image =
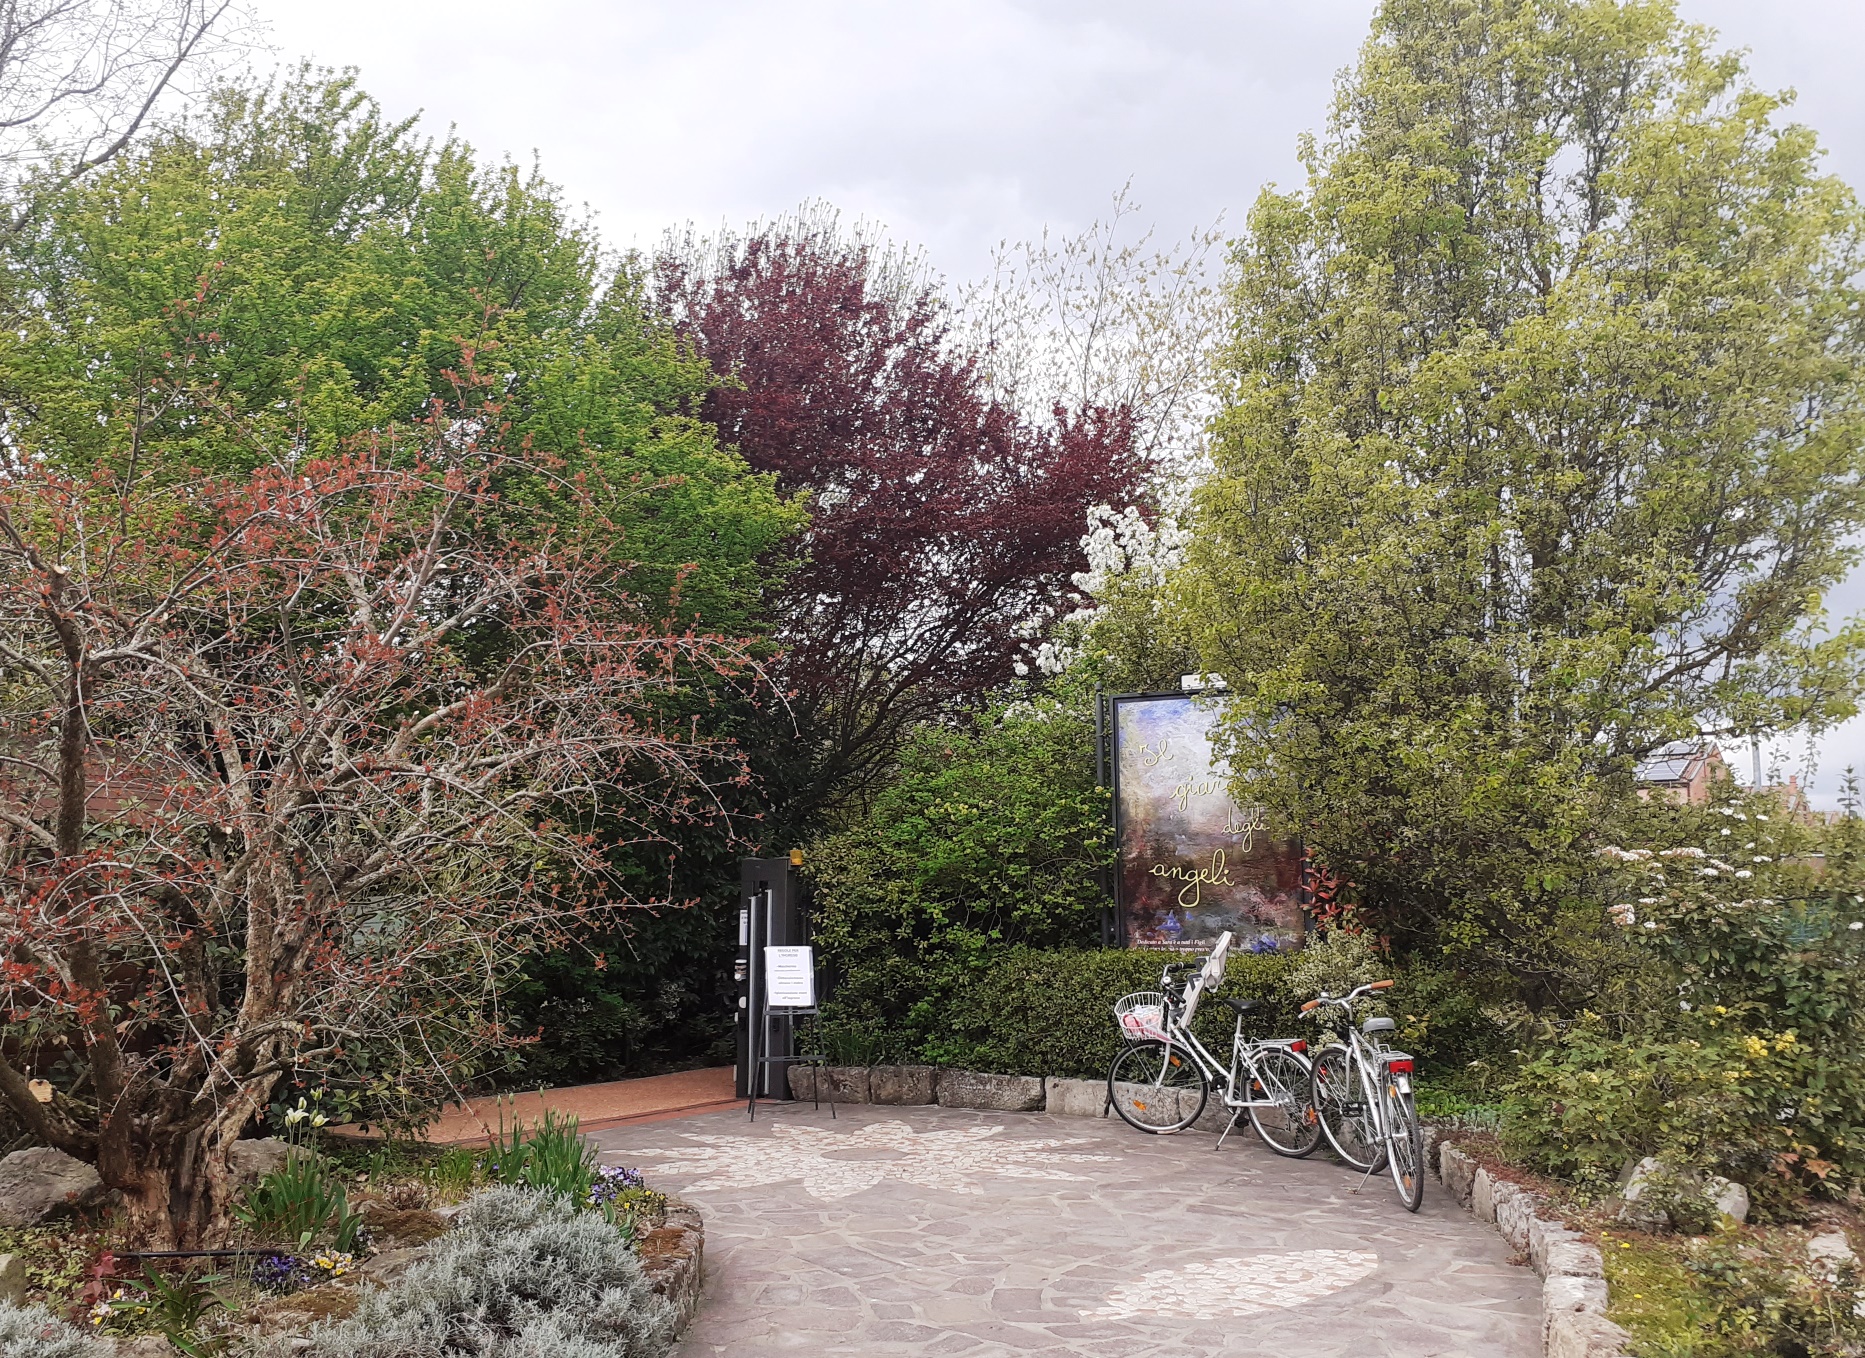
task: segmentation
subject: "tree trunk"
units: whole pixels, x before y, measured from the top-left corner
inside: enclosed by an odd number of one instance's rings
[[[231,1107],[206,1123],[137,1147],[135,1169],[125,1183],[110,1185],[122,1190],[133,1239],[155,1248],[193,1249],[222,1245],[231,1233],[236,1194],[227,1152],[250,1120],[262,1095],[242,1094]]]

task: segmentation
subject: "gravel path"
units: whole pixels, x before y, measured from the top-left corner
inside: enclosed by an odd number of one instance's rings
[[[1510,1266],[1499,1237],[1446,1199],[1433,1180],[1420,1215],[1406,1215],[1383,1175],[1364,1183],[1321,1154],[1300,1163],[1272,1156],[1245,1127],[1215,1153],[1211,1134],[1147,1137],[1112,1119],[986,1114],[934,1107],[843,1106],[835,1119],[805,1103],[762,1108],[754,1125],[738,1110],[593,1133],[606,1162],[636,1165],[701,1207],[707,1230],[704,1300],[679,1357],[858,1354],[873,1358],[931,1355],[1277,1355],[1282,1358],[1522,1358],[1538,1355],[1539,1284],[1528,1268]]]

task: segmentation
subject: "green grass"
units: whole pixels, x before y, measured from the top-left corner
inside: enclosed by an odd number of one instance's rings
[[[1620,1238],[1603,1232],[1600,1243],[1610,1295],[1609,1317],[1633,1335],[1638,1358],[1681,1358],[1702,1353],[1704,1330],[1716,1311],[1715,1300],[1704,1293],[1699,1277],[1684,1265],[1676,1246],[1636,1237]]]

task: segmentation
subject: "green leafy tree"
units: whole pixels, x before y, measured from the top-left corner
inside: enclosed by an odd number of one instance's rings
[[[632,563],[631,587],[717,629],[754,629],[763,585],[756,559],[803,520],[689,413],[715,379],[647,315],[632,262],[611,260],[539,173],[482,163],[463,142],[425,140],[410,121],[394,123],[351,80],[303,69],[275,86],[225,88],[197,120],[166,132],[88,179],[55,187],[31,215],[36,229],[12,240],[0,297],[0,421],[15,455],[83,471],[106,466],[127,477],[151,465],[177,478],[252,468],[253,448],[290,446],[316,457],[422,416],[433,401],[476,403],[502,426],[508,447],[529,451],[539,475],[516,462],[499,487],[509,498],[548,501],[555,476],[597,471],[611,490],[614,550]],[[492,388],[460,380],[469,368],[502,377]]]
[[[1094,786],[1092,727],[1084,695],[1075,692],[998,705],[986,712],[919,728],[900,755],[898,775],[859,821],[810,845],[806,859],[815,893],[814,916],[817,942],[839,977],[843,1010],[875,1019],[903,1014],[968,966],[986,965],[1006,947],[1093,947],[1106,898],[1099,871],[1110,860],[1111,832],[1106,820],[1106,793]]]
[[[365,442],[417,455],[406,429],[444,407],[460,440],[496,440],[508,455],[491,471],[495,494],[472,529],[489,541],[573,540],[613,564],[606,585],[647,615],[745,639],[763,634],[771,552],[805,517],[692,412],[717,379],[648,313],[634,261],[610,255],[540,174],[484,161],[455,138],[438,143],[387,117],[351,79],[305,68],[272,85],[223,88],[192,120],[168,126],[86,177],[30,180],[13,212],[30,226],[0,241],[0,446],[10,458],[135,485],[250,472],[266,456],[320,458]],[[613,806],[596,822],[617,877],[664,907],[539,958],[508,997],[511,1028],[542,1037],[522,1078],[571,1078],[700,1055],[729,1027],[730,907],[741,834],[755,824],[767,794],[738,783],[717,790],[725,818],[681,837],[678,853]],[[744,731],[757,709],[698,677],[655,698],[658,715],[718,737]],[[487,666],[507,639],[495,630],[467,643]]]
[[[1680,24],[1668,0],[1388,0],[1336,102],[1328,138],[1303,144],[1307,186],[1260,196],[1236,253],[1233,396],[1214,428],[1218,475],[1203,489],[1176,609],[1209,670],[1225,675],[1235,696],[1234,765],[1350,880],[1384,932],[1506,966],[1544,1000],[1571,991],[1564,937],[1597,929],[1597,834],[1630,804],[1635,760],[1663,742],[1704,732],[1772,732],[1833,721],[1853,712],[1863,631],[1852,621],[1825,636],[1820,599],[1851,565],[1861,521],[1860,212],[1848,187],[1821,171],[1815,134],[1780,118],[1785,100],[1756,90],[1705,30]]]

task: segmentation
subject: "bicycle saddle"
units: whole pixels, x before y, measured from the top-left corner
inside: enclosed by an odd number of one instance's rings
[[[1230,1009],[1239,1016],[1246,1015],[1255,1011],[1261,1007],[1261,1001],[1252,999],[1238,1001],[1231,998],[1211,996],[1213,1001]]]
[[[1362,1025],[1362,1032],[1369,1035],[1381,1032],[1390,1032],[1396,1030],[1396,1024],[1394,1020],[1388,1017],[1372,1017],[1364,1021]]]

